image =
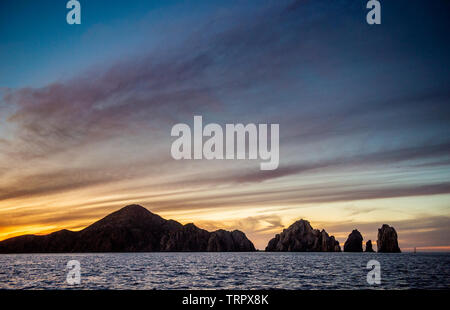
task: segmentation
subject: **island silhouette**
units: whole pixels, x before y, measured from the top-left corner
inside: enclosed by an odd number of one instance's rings
[[[0,242],[0,253],[78,253],[101,252],[252,252],[256,250],[253,244],[242,231],[236,230],[232,231],[218,230],[212,232],[199,228],[192,223],[183,225],[175,220],[167,220],[139,205],[134,204],[122,208],[110,214],[80,231],[72,231],[65,229],[45,235],[23,235],[7,239]],[[265,251],[306,252],[340,252],[341,248],[338,241],[324,230],[313,229],[308,221],[301,219],[293,224],[269,241]],[[394,228],[385,224],[378,230],[378,252],[400,252],[398,245],[396,232]],[[349,236],[343,251],[362,252],[362,236],[355,229]],[[358,238],[354,238],[354,234],[359,234]]]

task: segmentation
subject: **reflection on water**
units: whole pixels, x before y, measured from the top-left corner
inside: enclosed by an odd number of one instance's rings
[[[412,288],[433,289],[450,289],[450,253],[385,254],[371,253],[271,253],[258,252],[254,253],[116,253],[94,254],[30,254],[0,255],[0,289],[60,289],[67,288],[90,289],[356,289],[365,288],[388,289],[408,289]],[[366,281],[367,272],[366,265],[370,259],[377,259],[381,265],[381,285],[371,286]],[[66,265],[69,260],[78,260],[81,264],[81,285],[70,286],[66,282],[67,269]]]

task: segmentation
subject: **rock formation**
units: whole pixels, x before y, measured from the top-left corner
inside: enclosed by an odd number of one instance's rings
[[[245,234],[236,230],[232,232],[221,230],[210,232],[199,228],[192,224],[183,225],[173,220],[166,220],[138,205],[129,205],[109,215],[78,232],[63,230],[47,235],[40,236],[34,235],[27,235],[11,238],[0,242],[0,253],[42,253],[99,252],[141,252],[164,251],[255,251],[255,247]]]
[[[344,245],[344,252],[361,252],[363,251],[362,246],[363,237],[359,231],[355,229],[349,235]]]
[[[161,251],[192,251],[223,252],[234,251],[232,252],[252,251],[256,251],[251,241],[247,238],[243,232],[236,230],[231,232],[223,230],[219,230],[211,232],[198,228],[194,224],[190,223],[185,225],[180,229],[175,230],[166,235],[164,235],[160,242]]]
[[[338,242],[333,236],[329,236],[325,230],[320,231],[317,229],[313,229],[308,221],[301,219],[290,226],[281,233],[276,235],[272,240],[270,240],[266,248],[266,251],[281,251],[304,252],[340,252],[341,250]]]
[[[378,229],[378,237],[377,244],[378,252],[389,253],[401,253],[400,249],[398,245],[398,239],[397,234],[394,228],[384,223],[380,229]]]
[[[365,252],[374,252],[372,245],[371,239],[370,241],[369,239],[366,243],[366,247]]]

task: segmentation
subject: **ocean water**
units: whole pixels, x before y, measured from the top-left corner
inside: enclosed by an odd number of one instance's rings
[[[0,255],[0,289],[65,289],[69,288],[84,289],[417,289],[450,289],[450,253],[410,253],[392,254],[370,253],[272,253],[256,252],[254,253],[123,253],[81,254],[24,254]],[[367,281],[367,262],[374,259],[380,263],[381,285],[369,285]],[[66,280],[68,271],[66,263],[70,260],[78,260],[80,264],[80,284],[69,285]]]

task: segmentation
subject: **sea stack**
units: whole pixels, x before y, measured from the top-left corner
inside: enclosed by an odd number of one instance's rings
[[[366,243],[366,247],[365,252],[374,252],[371,240],[368,240]]]
[[[324,230],[313,229],[308,221],[301,219],[290,226],[281,233],[276,235],[272,240],[270,240],[266,248],[266,251],[305,252],[340,252],[341,250],[338,242],[333,236],[329,236],[327,232]]]
[[[361,234],[358,230],[354,229],[349,235],[344,245],[344,252],[363,252],[362,245],[363,238]]]
[[[385,253],[400,253],[401,251],[398,245],[398,239],[397,234],[395,229],[384,223],[380,229],[378,229],[378,237],[377,244],[378,252]]]

